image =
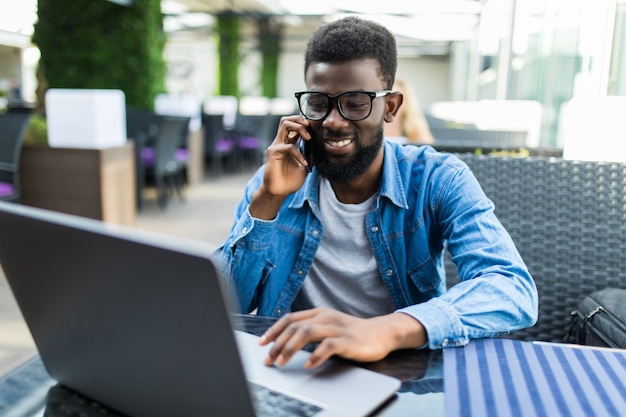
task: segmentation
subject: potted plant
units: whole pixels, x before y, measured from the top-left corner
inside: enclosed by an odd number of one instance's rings
[[[28,127],[24,135],[23,141],[24,145],[47,145],[47,123],[45,117],[36,113],[31,116]]]

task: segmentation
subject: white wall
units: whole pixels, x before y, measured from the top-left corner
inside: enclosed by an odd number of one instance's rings
[[[165,47],[164,58],[168,65],[168,73],[166,79],[166,87],[169,93],[176,94],[191,93],[202,101],[208,96],[213,95],[217,89],[217,73],[216,46],[213,38],[207,37],[203,39],[185,40],[169,40]]]
[[[0,45],[0,89],[8,90],[10,83],[10,79],[14,76],[21,77],[21,49],[12,47]]]
[[[278,88],[278,95],[282,97],[289,97],[295,100],[294,93],[305,89],[304,80],[304,62],[303,51],[294,51],[290,52],[286,52],[281,55],[279,65]]]
[[[423,111],[428,111],[432,102],[450,100],[449,81],[450,62],[448,57],[416,57],[414,58],[400,58],[398,64],[398,69],[396,78],[404,80],[408,85],[412,87],[414,95],[417,99]]]

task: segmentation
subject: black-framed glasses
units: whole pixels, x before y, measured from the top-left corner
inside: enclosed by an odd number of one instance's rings
[[[308,119],[315,121],[321,120],[328,116],[332,108],[331,101],[335,102],[341,115],[346,119],[352,121],[358,121],[366,119],[371,114],[373,101],[376,98],[385,96],[391,93],[391,90],[376,91],[378,92],[356,91],[349,91],[334,95],[313,91],[305,91],[295,93],[301,113]]]

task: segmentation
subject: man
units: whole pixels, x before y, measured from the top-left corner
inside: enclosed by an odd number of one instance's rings
[[[393,120],[402,102],[402,93],[388,90],[393,86],[397,63],[395,37],[381,25],[351,16],[317,29],[305,51],[305,92],[296,93],[302,114],[282,117],[275,140],[267,150],[265,165],[253,176],[237,209],[231,233],[221,249],[225,272],[235,287],[243,311],[281,318],[261,338],[262,345],[274,342],[265,363],[284,365],[296,351],[311,342],[319,342],[305,367],[317,367],[333,354],[359,361],[373,361],[383,358],[391,351],[404,348],[462,346],[473,338],[501,335],[534,324],[537,316],[537,294],[534,282],[507,232],[494,215],[493,206],[466,165],[452,155],[441,154],[428,147],[404,146],[383,140],[383,125]],[[462,282],[446,291],[442,257],[446,243],[458,268]],[[299,151],[299,138],[311,147],[309,160]]]

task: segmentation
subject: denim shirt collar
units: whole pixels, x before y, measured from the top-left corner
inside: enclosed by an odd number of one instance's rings
[[[384,157],[382,183],[379,192],[379,196],[385,196],[395,205],[401,208],[408,209],[408,203],[404,185],[401,178],[408,176],[407,175],[406,171],[403,176],[398,161],[398,154],[396,154],[395,149],[386,139],[384,142]],[[405,164],[405,170],[411,168],[406,165]]]
[[[386,141],[384,141],[384,153],[382,183],[379,188],[376,200],[378,202],[381,196],[389,199],[391,203],[401,208],[408,209],[408,203],[404,187],[401,179],[402,177],[399,166],[397,156],[392,146]],[[302,187],[294,195],[289,207],[292,208],[301,208],[307,200],[311,207],[319,207],[319,191],[320,177],[315,166],[310,174],[308,175]]]
[[[291,208],[300,208],[304,205],[305,201],[308,201],[310,206],[314,207],[318,207],[320,177],[315,166],[312,171],[308,176],[307,176],[303,185],[293,196],[293,198],[289,206]]]

